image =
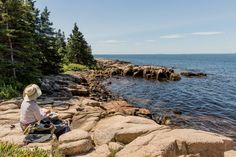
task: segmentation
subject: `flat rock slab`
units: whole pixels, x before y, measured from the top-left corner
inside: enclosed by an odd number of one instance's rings
[[[10,124],[2,125],[0,127],[0,131],[1,129],[0,134],[0,138],[10,135],[18,135],[23,134],[23,132],[20,126],[20,123],[16,123],[11,125]]]
[[[19,146],[24,146],[25,145],[23,141],[25,137],[25,135],[21,134],[19,135],[10,135],[0,138],[0,141],[4,142],[8,142]]]
[[[231,151],[227,151],[224,153],[224,157],[236,157],[236,150],[229,150]]]
[[[89,151],[92,149],[93,149],[92,141],[90,136],[89,133],[83,130],[79,129],[74,129],[76,130],[73,130],[64,134],[59,137],[59,150],[65,155],[74,155],[88,152]]]
[[[0,126],[0,141],[8,142],[21,146],[25,145],[24,144],[23,139],[24,141],[25,135],[24,136],[23,132],[20,127],[20,124],[18,123],[15,124],[11,126],[12,125],[8,125],[10,124]],[[13,126],[15,127],[12,127]]]
[[[4,111],[12,109],[19,109],[19,106],[17,104],[13,103],[3,103],[1,104],[0,105],[0,111]]]
[[[109,142],[108,146],[111,151],[113,151],[117,152],[124,148],[124,145],[118,142]]]
[[[100,107],[101,103],[97,101],[89,99],[84,98],[86,99],[82,100],[81,105],[83,105],[95,107]]]
[[[20,112],[20,110],[18,109],[10,109],[12,110],[1,111],[0,114],[0,124],[13,124],[17,122],[19,122]]]
[[[164,130],[158,130],[151,133],[145,136],[141,136],[137,138],[133,141],[124,147],[121,151],[117,153],[116,157],[128,157],[132,156],[139,157],[146,157],[144,156],[153,157],[158,157],[156,156],[165,157],[175,157],[183,155],[195,154],[201,157],[223,157],[225,151],[232,149],[233,144],[232,143],[232,139],[216,134],[203,131],[196,130],[190,129],[175,129],[170,131]]]
[[[111,153],[109,149],[107,144],[104,144],[95,148],[95,149],[96,150],[91,153],[87,155],[90,157],[109,157]]]
[[[93,129],[94,131],[93,138],[94,136],[94,141],[96,145],[101,145],[106,144],[112,141],[120,142],[126,144],[130,142],[139,136],[149,133],[153,131],[158,130],[167,129],[167,127],[158,125],[152,120],[140,117],[134,116],[124,116],[118,115],[116,116],[108,117],[100,120],[97,124],[95,128]]]
[[[137,115],[145,117],[151,117],[151,113],[148,109],[135,107],[129,104],[125,101],[117,100],[119,101],[112,101],[105,103],[101,105],[109,114],[116,113],[120,113],[124,115],[135,115],[135,116]]]
[[[72,121],[72,127],[75,129],[79,128],[80,129],[87,131],[89,131],[93,129],[93,128],[100,119],[100,118],[105,117],[106,113],[106,112],[99,107],[95,107],[87,106],[86,105],[82,107],[80,111],[79,111],[73,116]]]
[[[115,157],[115,155],[118,150],[111,149],[110,146],[106,145],[108,144],[103,144],[103,145],[96,147],[95,150],[93,150],[90,152],[86,154],[84,154],[73,156],[74,157]],[[110,144],[116,147],[119,145],[119,147],[122,145],[115,143]]]

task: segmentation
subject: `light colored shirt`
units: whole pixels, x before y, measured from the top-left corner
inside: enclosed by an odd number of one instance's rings
[[[21,105],[20,114],[20,122],[24,124],[28,124],[44,119],[46,117],[45,113],[44,113],[39,109],[41,108],[37,105],[36,101],[32,100],[33,101],[26,101],[24,100]]]

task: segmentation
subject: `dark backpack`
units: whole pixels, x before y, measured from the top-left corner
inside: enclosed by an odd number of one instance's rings
[[[25,143],[39,143],[48,141],[52,139],[54,134],[55,134],[58,139],[59,137],[59,136],[71,130],[68,123],[66,123],[66,122],[54,117],[55,118],[53,118],[48,117],[32,125],[29,125],[26,129],[24,133],[27,134],[24,140]]]

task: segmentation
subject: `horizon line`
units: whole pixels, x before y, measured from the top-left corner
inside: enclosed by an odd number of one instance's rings
[[[211,54],[209,55],[220,54],[236,54],[236,52],[229,52],[225,53],[221,52],[217,53],[217,52],[210,53],[212,52],[202,53],[196,53],[198,52],[194,53],[185,53],[177,52],[173,52],[171,53],[95,53],[92,55],[176,55],[174,54],[179,55],[179,54],[184,55],[189,55],[194,54],[192,55],[200,54],[204,55],[204,54],[208,55]]]

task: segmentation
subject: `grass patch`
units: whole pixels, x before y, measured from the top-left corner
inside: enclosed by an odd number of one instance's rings
[[[87,70],[90,68],[84,65],[71,63],[67,65],[65,65],[63,66],[63,70],[64,72],[71,71],[78,71]]]
[[[22,148],[20,148],[13,144],[6,142],[0,142],[0,157],[49,157],[48,153],[44,150],[36,148],[32,149],[33,150]]]

